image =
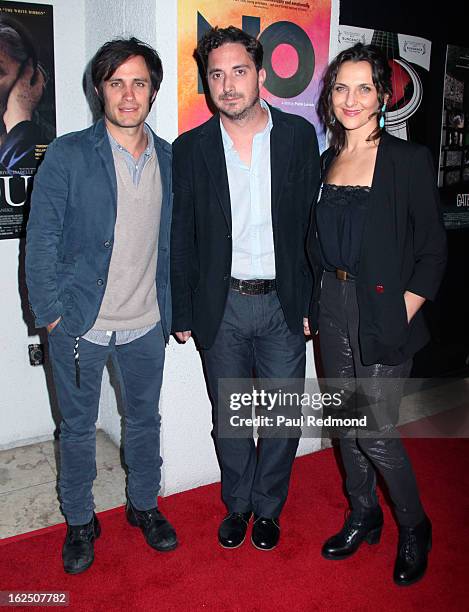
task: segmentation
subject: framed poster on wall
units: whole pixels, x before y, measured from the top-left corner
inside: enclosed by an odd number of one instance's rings
[[[264,67],[268,75],[261,96],[269,103],[285,111],[303,116],[315,125],[321,150],[325,149],[325,136],[318,120],[316,106],[322,74],[328,63],[331,10],[331,0],[318,0],[314,2],[280,2],[276,0],[223,0],[178,0],[178,66],[179,134],[202,124],[211,116],[194,53],[198,41],[205,32],[214,26],[225,27],[231,25],[241,28],[261,41],[264,49]]]
[[[337,53],[359,42],[366,44],[372,44],[380,48],[387,58],[392,71],[393,96],[387,106],[386,119],[386,130],[390,133],[403,139],[426,144],[426,130],[424,122],[424,116],[425,92],[429,76],[431,52],[431,42],[424,38],[403,34],[370,29],[340,24],[339,28]]]
[[[48,145],[56,136],[53,27],[53,6],[0,0],[0,239],[18,238],[24,235],[33,177]]]
[[[469,47],[462,47],[448,44],[447,48],[441,135],[439,176],[439,184],[443,207],[443,214],[445,225],[449,229],[469,228]]]

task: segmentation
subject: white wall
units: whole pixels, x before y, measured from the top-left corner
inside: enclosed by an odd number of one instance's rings
[[[0,263],[1,310],[0,325],[0,448],[22,444],[31,440],[50,438],[55,428],[43,368],[29,366],[28,344],[40,342],[39,337],[35,336],[28,337],[28,330],[23,318],[23,313],[18,287],[18,274],[20,241],[16,240],[0,240]],[[61,134],[86,127],[87,121],[87,110],[81,86],[81,78],[85,61],[84,39],[85,33],[84,0],[35,0],[36,3],[54,5],[55,70],[57,111],[57,133]]]
[[[1,311],[3,315],[0,322],[0,449],[52,438],[58,417],[57,410],[49,395],[50,378],[42,367],[31,367],[29,362],[27,345],[42,342],[45,337],[36,335],[28,336],[28,329],[23,317],[22,303],[18,288],[18,272],[21,243],[17,240],[0,240],[0,262]],[[91,123],[91,114],[82,87],[82,78],[87,64],[98,47],[106,40],[120,34],[135,32],[143,39],[155,44],[155,2],[151,0],[145,2],[104,0],[35,0],[40,4],[48,4],[54,7],[54,35],[57,135],[85,128]],[[103,392],[104,420],[110,411],[110,392],[107,373],[103,381]],[[153,110],[150,120],[155,128],[155,114]]]
[[[150,125],[163,137],[171,142],[177,135],[177,0],[83,0],[72,2],[66,0],[44,1],[55,6],[55,33],[58,133],[81,129],[92,121],[81,87],[81,79],[86,65],[99,46],[108,39],[121,35],[134,35],[157,48],[163,61],[164,77],[161,89],[148,120]],[[211,435],[211,409],[206,392],[200,360],[192,341],[181,347],[172,339],[169,346],[160,406],[162,417],[161,449],[164,462],[162,474],[162,491],[164,495],[219,480],[219,471]],[[0,343],[4,349],[0,356],[0,369],[2,397],[0,445],[19,445],[32,438],[51,437],[54,427],[42,368],[31,368],[27,358],[27,344],[37,340],[26,336],[26,327],[22,321],[17,288],[18,241],[0,241],[0,255],[4,255],[1,275],[7,301],[4,305],[8,320],[0,324]],[[120,420],[117,414],[115,395],[106,372],[103,380],[99,424],[118,444],[120,439]],[[319,449],[319,440],[301,440],[299,454]],[[307,375],[314,376],[314,367],[311,345],[308,344]]]

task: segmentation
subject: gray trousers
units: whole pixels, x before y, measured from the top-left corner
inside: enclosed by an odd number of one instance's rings
[[[353,512],[362,513],[377,506],[376,483],[376,470],[380,473],[386,484],[393,503],[398,524],[405,526],[416,526],[424,517],[424,512],[421,504],[415,477],[410,461],[397,431],[394,427],[398,420],[403,381],[410,373],[412,360],[393,366],[378,364],[366,366],[361,362],[358,330],[360,324],[355,282],[338,280],[333,273],[325,271],[321,291],[319,326],[321,353],[325,376],[329,379],[370,379],[369,388],[376,397],[392,378],[397,380],[391,384],[393,391],[385,407],[387,414],[384,420],[386,437],[379,438],[379,429],[374,436],[369,434],[358,437],[340,437],[340,449],[346,475],[346,488]]]
[[[259,437],[257,450],[253,437],[233,438],[218,434],[217,425],[221,412],[229,410],[229,406],[219,401],[218,386],[220,379],[236,379],[252,380],[253,374],[260,378],[303,379],[305,374],[305,340],[303,335],[291,333],[287,325],[275,290],[265,295],[245,295],[230,289],[223,318],[214,343],[210,349],[202,351],[202,355],[209,393],[213,404],[214,435],[222,476],[222,498],[229,512],[252,512],[267,518],[275,518],[279,516],[287,497],[290,475],[298,444],[298,437]]]

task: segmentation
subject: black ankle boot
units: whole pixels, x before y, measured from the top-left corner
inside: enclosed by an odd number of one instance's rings
[[[173,551],[178,545],[177,535],[173,527],[160,511],[155,507],[151,509],[142,511],[135,508],[129,500],[127,500],[126,509],[126,516],[129,523],[133,526],[140,527],[149,546],[161,552]]]
[[[94,560],[94,540],[100,536],[101,530],[97,516],[93,512],[93,517],[90,522],[84,525],[67,526],[67,531],[65,540],[62,551],[63,565],[65,572],[72,574],[77,574],[82,572],[89,568]]]
[[[408,586],[420,580],[424,575],[427,567],[428,553],[431,549],[432,543],[432,526],[430,521],[426,515],[425,518],[415,527],[399,526],[399,538],[397,556],[394,571],[394,582],[400,586]]]
[[[327,540],[322,547],[322,556],[331,560],[339,560],[347,558],[356,552],[364,540],[370,545],[379,543],[383,524],[383,515],[380,506],[370,512],[359,514],[353,511],[347,518],[341,531]]]

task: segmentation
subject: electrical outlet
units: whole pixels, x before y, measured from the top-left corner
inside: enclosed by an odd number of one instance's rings
[[[43,365],[44,361],[44,346],[41,344],[29,344],[28,347],[29,356],[30,364],[33,366]]]

